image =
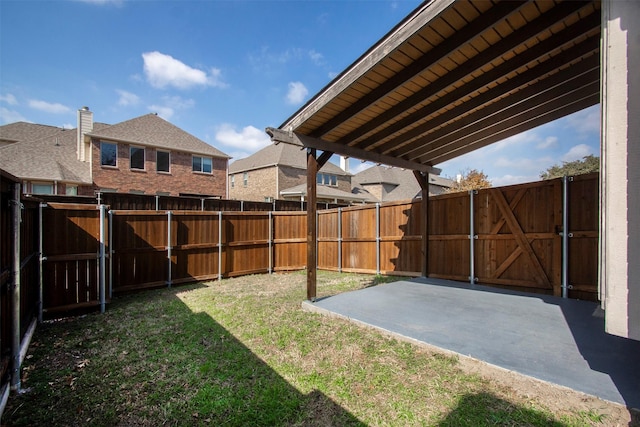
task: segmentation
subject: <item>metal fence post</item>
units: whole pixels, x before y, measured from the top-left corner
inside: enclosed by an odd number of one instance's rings
[[[41,324],[43,321],[43,306],[44,290],[43,292],[44,284],[44,275],[43,270],[44,266],[44,262],[46,258],[43,253],[43,209],[48,205],[45,203],[41,203],[39,206],[39,242],[38,240],[39,248],[39,289],[38,312],[38,320]]]
[[[270,211],[268,214],[269,227],[268,234],[268,242],[269,260],[269,264],[268,271],[270,275],[273,271],[273,256],[272,252],[273,248],[273,212]]]
[[[376,217],[376,274],[379,275],[380,273],[380,240],[381,242],[380,233],[380,203],[376,203],[376,211],[375,209]]]
[[[223,231],[222,222],[222,211],[218,211],[218,219],[219,223],[218,228],[218,235],[219,233],[218,240],[218,280],[222,280],[222,229]]]
[[[569,211],[568,194],[569,182],[573,181],[573,177],[569,177],[565,175],[562,180],[563,184],[563,200],[562,231],[561,233],[562,239],[562,298],[568,298],[568,291],[571,287],[569,283],[568,270],[569,239],[573,235],[569,231]]]
[[[171,288],[172,280],[172,271],[171,258],[172,254],[171,237],[171,233],[172,229],[171,225],[172,219],[172,211],[167,211],[168,224],[167,227],[167,248],[168,270],[168,275],[167,286]]]
[[[108,213],[109,217],[109,239],[108,237],[109,246],[108,244],[109,252],[109,298],[112,298],[113,288],[113,214],[110,209]]]
[[[478,237],[475,233],[474,224],[474,195],[479,193],[477,190],[469,190],[470,200],[470,233],[469,237],[470,241],[470,275],[469,279],[471,285],[474,285],[476,281],[474,264],[475,266],[475,253],[474,249],[475,241]]]
[[[106,243],[105,228],[106,222],[105,220],[106,206],[101,204],[99,207],[99,246],[99,287],[100,309],[101,313],[105,313],[106,295],[105,289],[106,273],[106,254],[105,247]]]
[[[342,208],[338,208],[338,271],[342,273]]]
[[[12,339],[11,352],[12,352],[10,385],[12,390],[20,392],[21,385],[20,370],[20,343],[21,339],[20,310],[21,300],[20,296],[21,274],[21,219],[22,215],[21,192],[21,187],[20,183],[14,183],[14,200],[12,201],[13,219],[13,235],[14,247],[12,271],[12,282],[10,288],[11,325]]]

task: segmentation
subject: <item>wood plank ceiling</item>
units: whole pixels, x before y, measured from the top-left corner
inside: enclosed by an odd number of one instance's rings
[[[267,129],[273,140],[293,143],[375,162],[399,165],[427,172],[432,166],[596,104],[600,101],[600,1],[504,1],[434,0],[424,3],[277,129]]]

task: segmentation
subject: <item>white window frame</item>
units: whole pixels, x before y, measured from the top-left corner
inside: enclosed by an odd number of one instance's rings
[[[192,171],[196,173],[211,174],[213,173],[213,161],[212,157],[205,156],[193,155],[192,158]],[[194,162],[196,158],[200,158],[200,169],[198,170],[194,169]],[[205,160],[209,160],[211,170],[209,171],[205,171]]]
[[[53,183],[41,182],[32,182],[31,185],[31,194],[55,195],[55,190],[54,185]],[[35,189],[37,187],[46,187],[50,189],[50,192],[36,192]]]

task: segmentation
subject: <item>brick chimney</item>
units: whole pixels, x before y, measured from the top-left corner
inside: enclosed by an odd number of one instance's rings
[[[93,114],[86,105],[78,110],[77,122],[78,120],[77,131],[77,156],[80,161],[88,161],[89,153],[89,142],[85,140],[85,134],[93,131]]]

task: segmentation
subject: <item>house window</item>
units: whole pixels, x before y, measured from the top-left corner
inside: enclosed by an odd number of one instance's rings
[[[212,173],[212,158],[209,157],[193,156],[192,165],[192,170],[195,172]]]
[[[130,147],[130,169],[143,170],[145,169],[145,149],[142,147]]]
[[[33,183],[32,186],[32,194],[46,194],[50,195],[54,194],[53,191],[53,186],[52,184],[40,183]]]
[[[77,196],[78,186],[76,185],[71,185],[67,184],[66,187],[65,194],[68,195]]]
[[[248,172],[244,172],[243,175],[243,186],[247,188],[248,182],[249,175]]]
[[[317,173],[317,184],[319,185],[332,186],[337,186],[337,176],[335,175],[321,173]]]
[[[170,171],[170,153],[165,151],[157,151],[157,160],[156,158],[157,170],[159,172],[164,172],[169,173]]]
[[[101,142],[101,166],[110,166],[115,167],[117,164],[117,144],[111,143]]]
[[[235,184],[235,175],[231,175],[230,177],[231,187],[234,188]]]

